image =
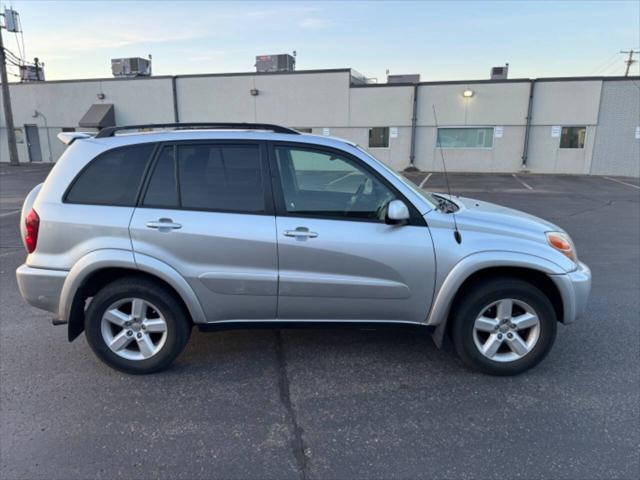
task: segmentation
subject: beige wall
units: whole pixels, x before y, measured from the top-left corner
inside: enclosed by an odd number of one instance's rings
[[[410,86],[392,87],[380,86],[378,87],[356,88],[349,89],[349,125],[353,127],[388,126],[411,126],[411,121],[413,105],[413,94],[414,88]]]
[[[289,126],[308,127],[319,125],[330,127],[348,125],[349,91],[349,72],[336,72],[322,74],[260,75],[224,77],[219,76],[207,77],[185,77],[177,79],[179,117],[182,122],[212,121],[276,123]],[[252,96],[249,91],[254,88],[258,90],[258,96]]]
[[[563,125],[567,126],[578,125],[597,125],[602,81],[538,81],[535,87],[532,120],[532,125]]]
[[[418,100],[418,126],[435,126],[433,107],[435,105],[439,126],[463,126],[524,125],[527,113],[530,83],[526,81],[517,83],[480,83],[429,85],[423,85],[419,87]],[[465,98],[462,94],[467,89],[473,90],[474,94],[471,98]]]
[[[536,81],[533,107],[528,162],[527,166],[530,171],[542,173],[589,174],[598,120],[602,81]],[[587,126],[584,149],[560,149],[560,137],[552,137],[552,126]]]
[[[515,172],[519,170],[521,165],[522,146],[524,141],[524,127],[504,126],[503,138],[493,138],[493,148],[471,149],[442,149],[448,171],[467,172]],[[435,148],[437,136],[435,127],[418,127],[417,131],[416,154],[416,168],[425,171],[442,171],[442,161],[439,149]]]
[[[367,148],[369,127],[397,127],[398,137],[390,139],[389,147],[369,149],[373,155],[399,171],[409,166],[414,87],[405,85],[349,86],[350,72],[346,70],[319,72],[298,72],[294,74],[181,76],[175,79],[180,122],[210,121],[274,123],[292,127],[313,128],[314,133],[323,134],[322,128],[330,128],[332,135],[349,139]],[[530,80],[503,82],[467,82],[421,84],[418,89],[415,165],[423,171],[440,171],[442,167],[436,140],[435,121],[432,106],[436,106],[440,127],[503,127],[503,138],[494,138],[493,147],[486,149],[445,149],[444,154],[451,171],[515,172],[520,170],[530,89]],[[39,125],[43,160],[56,160],[64,149],[54,136],[64,127],[76,127],[79,120],[93,103],[114,103],[117,125],[174,122],[172,77],[155,77],[144,79],[68,81],[10,85],[16,127],[32,124]],[[527,168],[532,172],[589,174],[597,133],[602,85],[602,80],[546,80],[536,80]],[[585,149],[559,149],[559,138],[550,136],[553,126],[587,126]],[[616,162],[602,160],[611,146],[601,147],[597,173],[620,172]],[[9,161],[3,117],[0,111],[0,161]],[[616,131],[617,108],[612,107],[607,122],[609,132]],[[637,160],[624,158],[625,171],[637,171]],[[620,155],[629,156],[638,149],[634,142],[629,148],[620,149]],[[28,161],[26,143],[18,146],[21,161]],[[634,84],[627,94],[615,98],[637,97],[637,89]],[[625,120],[624,132],[636,127],[632,120]],[[35,109],[47,116],[47,130],[43,116],[32,117]],[[467,89],[473,90],[474,96],[466,99],[461,93]],[[258,89],[258,96],[251,96],[250,89]],[[99,92],[105,95],[104,101],[97,98]],[[635,108],[625,118],[634,117]]]
[[[493,139],[493,147],[473,149],[444,149],[443,152],[448,169],[452,171],[507,172],[519,171],[521,160],[528,105],[530,83],[525,81],[514,83],[480,83],[425,85],[419,87],[418,98],[418,126],[416,136],[416,168],[427,171],[442,171],[442,161],[439,150],[435,147],[437,137],[433,107],[435,106],[439,127],[464,127],[468,126],[485,127],[503,126],[503,137]],[[463,92],[468,89],[474,92],[473,97],[463,97]]]

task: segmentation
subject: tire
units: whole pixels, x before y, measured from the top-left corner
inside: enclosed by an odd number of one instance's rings
[[[519,374],[535,366],[545,358],[554,343],[557,329],[557,320],[554,308],[546,295],[532,284],[517,278],[502,277],[479,282],[464,291],[459,304],[455,306],[452,312],[451,335],[456,352],[467,366],[491,375],[505,376]],[[510,320],[505,321],[508,314],[504,312],[511,312]]]
[[[105,363],[114,369],[133,374],[145,374],[157,372],[167,368],[183,350],[189,338],[191,330],[191,322],[188,314],[173,293],[166,288],[145,278],[137,277],[126,277],[106,285],[93,297],[85,316],[85,331],[88,342],[95,354]]]

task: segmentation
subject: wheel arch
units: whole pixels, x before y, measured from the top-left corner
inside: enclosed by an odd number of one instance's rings
[[[554,308],[558,321],[562,322],[568,312],[565,297],[555,279],[565,273],[559,266],[542,258],[524,254],[514,254],[510,252],[498,252],[499,258],[495,257],[495,251],[490,255],[476,254],[465,258],[454,267],[443,282],[435,299],[426,324],[436,327],[433,333],[433,339],[437,346],[441,348],[448,326],[448,322],[452,307],[470,285],[488,278],[509,276],[522,279],[531,283],[540,289],[548,297]]]
[[[69,273],[63,287],[59,313],[59,318],[68,320],[68,338],[71,342],[84,331],[84,315],[87,299],[92,297],[103,286],[125,276],[142,276],[163,286],[175,294],[176,298],[189,314],[193,323],[201,323],[206,322],[204,312],[194,292],[184,278],[172,268],[156,259],[149,257],[136,255],[135,262],[132,252],[117,250],[107,252],[102,250],[90,253],[77,262]]]

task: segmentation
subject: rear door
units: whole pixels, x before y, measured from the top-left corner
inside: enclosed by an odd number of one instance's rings
[[[141,200],[134,213],[130,228],[134,252],[154,257],[170,265],[188,281],[198,296],[209,321],[275,318],[277,295],[277,254],[272,196],[267,171],[266,148],[259,142],[228,141],[164,144],[159,150]]]
[[[279,285],[278,318],[308,320],[367,320],[424,322],[430,307],[434,288],[435,266],[432,242],[429,230],[419,213],[384,179],[358,159],[339,151],[289,144],[277,144],[271,147],[271,165],[277,210],[277,226],[280,280]],[[390,225],[385,223],[386,205],[395,198],[405,201],[412,212],[411,220],[406,225]]]

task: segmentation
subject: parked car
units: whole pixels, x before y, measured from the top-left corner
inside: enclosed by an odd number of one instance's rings
[[[459,356],[469,366],[493,375],[517,374],[541,362],[554,342],[558,322],[569,324],[583,312],[590,291],[591,271],[578,260],[572,240],[560,227],[533,216],[486,202],[425,192],[350,141],[304,134],[280,126],[253,124],[144,125],[149,132],[133,133],[137,127],[110,127],[95,135],[64,133],[58,136],[69,146],[48,176],[25,200],[20,225],[28,257],[16,273],[21,294],[32,305],[56,314],[55,323],[67,323],[70,342],[84,331],[92,350],[108,365],[129,373],[151,373],[168,367],[184,348],[193,325],[205,330],[270,323],[274,326],[329,323],[422,325],[430,329],[438,346],[448,334]]]

